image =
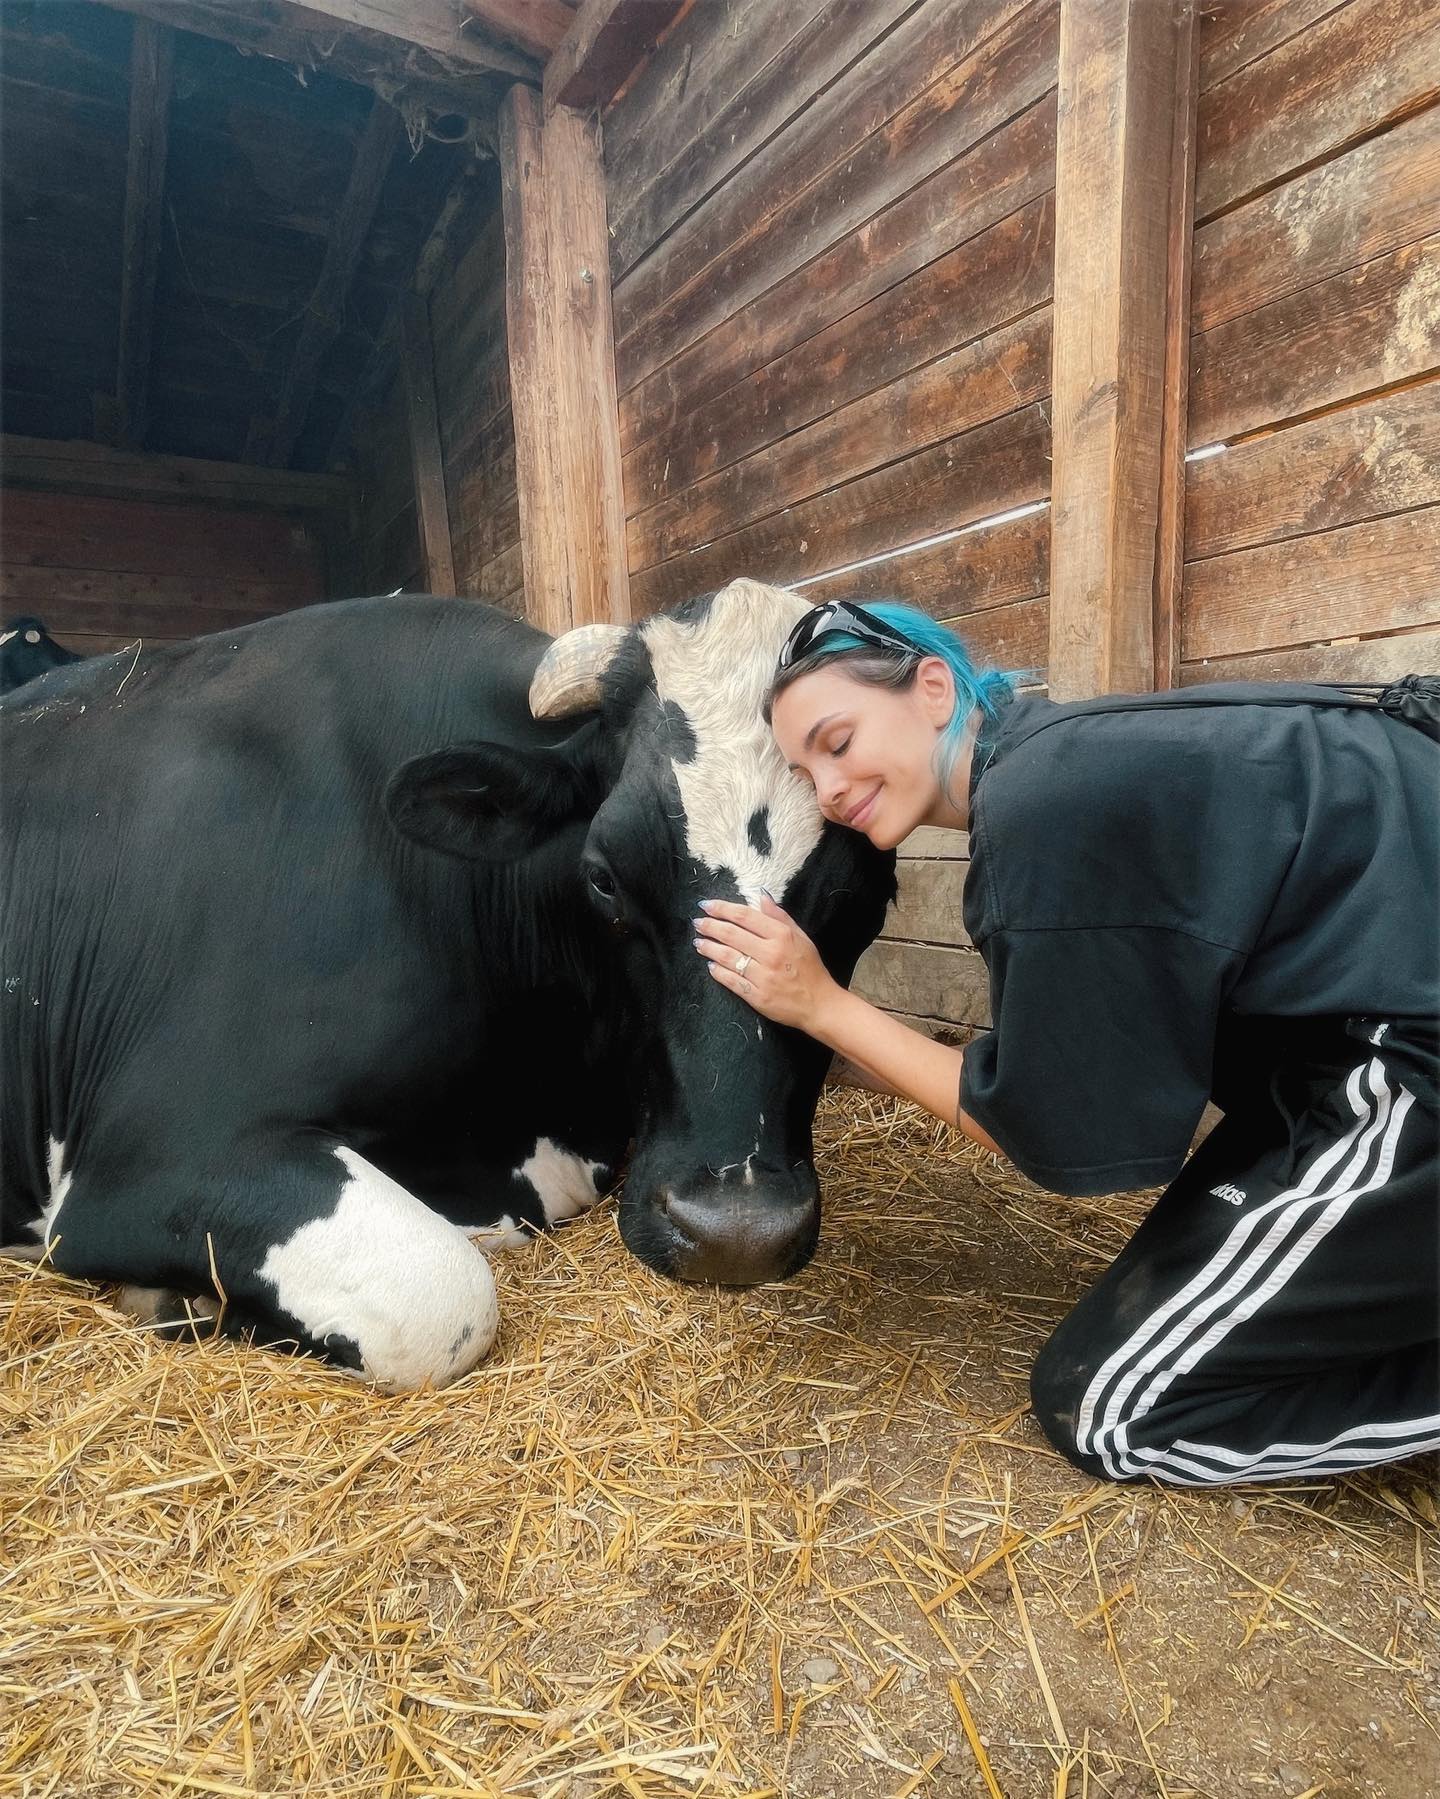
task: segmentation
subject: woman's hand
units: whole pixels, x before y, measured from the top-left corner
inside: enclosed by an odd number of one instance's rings
[[[768,1019],[815,1035],[824,1008],[841,990],[825,968],[813,943],[785,912],[766,896],[759,908],[722,901],[702,901],[703,918],[695,921],[697,951],[709,961],[711,975]]]

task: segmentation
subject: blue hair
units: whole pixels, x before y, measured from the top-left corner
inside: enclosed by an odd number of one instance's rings
[[[871,664],[893,662],[893,678],[876,683],[909,689],[921,657],[936,656],[946,664],[954,681],[956,700],[952,714],[937,744],[935,768],[943,789],[949,793],[955,766],[964,743],[967,722],[976,708],[990,721],[1014,693],[1017,675],[990,668],[978,669],[965,645],[955,633],[917,607],[889,600],[857,603],[913,646],[913,654],[890,652],[841,630],[824,634],[808,653],[773,683],[765,708],[767,718],[775,695],[799,676],[837,655],[862,659]]]

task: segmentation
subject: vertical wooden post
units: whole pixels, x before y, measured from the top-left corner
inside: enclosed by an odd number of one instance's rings
[[[1061,0],[1053,364],[1053,467],[1049,682],[1052,697],[1072,700],[1111,690],[1147,690],[1169,677],[1179,579],[1196,79],[1194,0]]]
[[[506,252],[507,327],[527,617],[551,633],[588,622],[625,622],[630,615],[623,492],[621,474],[603,169],[594,122],[562,107],[544,119],[539,93],[517,84],[501,106],[500,153]]]
[[[427,592],[446,595],[455,594],[456,584],[434,378],[433,348],[428,301],[418,292],[406,292],[401,303],[401,377],[406,397],[412,476]]]

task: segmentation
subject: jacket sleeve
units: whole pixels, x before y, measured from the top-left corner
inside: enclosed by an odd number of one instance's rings
[[[1184,1162],[1211,1087],[1216,1032],[1223,996],[1242,959],[1237,951],[1175,930],[1149,927],[998,930],[983,945],[990,976],[993,1028],[964,1050],[960,1103],[1030,1179],[1053,1191],[1078,1197],[1168,1183]]]

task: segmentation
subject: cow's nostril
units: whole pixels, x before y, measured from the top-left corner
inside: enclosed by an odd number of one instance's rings
[[[682,1240],[675,1246],[673,1272],[681,1279],[729,1285],[749,1285],[786,1278],[804,1266],[813,1253],[819,1226],[819,1208],[813,1199],[798,1200],[787,1196],[767,1199],[751,1191],[741,1195],[731,1191],[683,1199],[667,1192],[665,1211]]]

